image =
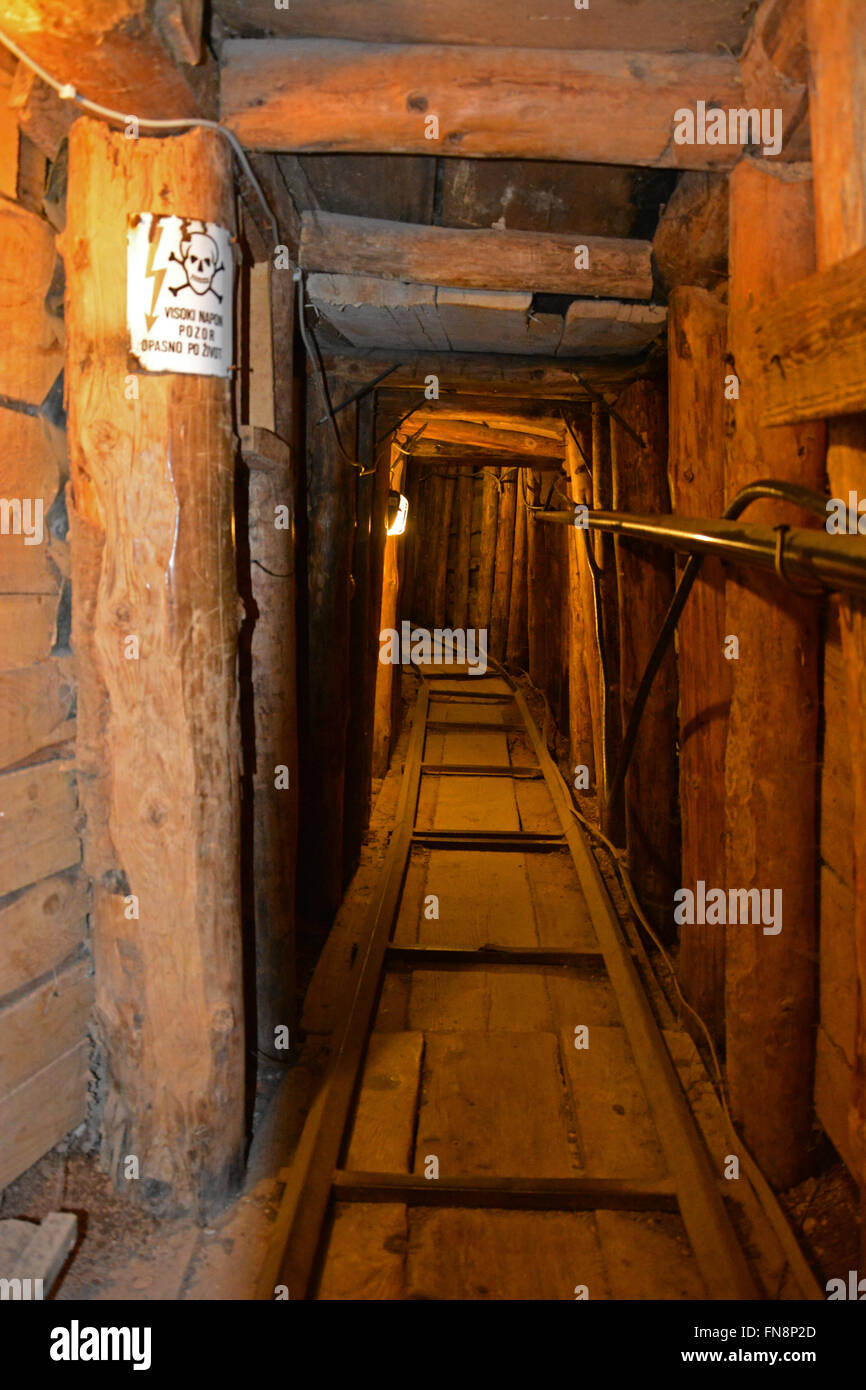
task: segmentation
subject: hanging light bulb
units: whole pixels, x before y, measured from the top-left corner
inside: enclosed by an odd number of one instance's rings
[[[386,535],[395,536],[403,534],[406,528],[408,513],[408,499],[402,494],[392,489],[389,493],[388,502],[388,509],[386,521]]]

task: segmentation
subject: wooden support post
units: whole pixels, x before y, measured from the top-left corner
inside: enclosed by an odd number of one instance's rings
[[[605,759],[608,781],[613,776],[622,745],[619,621],[619,603],[614,540],[612,536],[596,533],[594,539],[596,565],[600,568],[601,613],[605,650],[605,677],[603,730]],[[613,482],[611,452],[610,416],[603,406],[595,402],[591,409],[592,431],[592,504],[595,509],[610,510],[613,506]],[[617,845],[625,845],[625,819],[622,798],[615,807],[602,803],[601,817],[603,832]],[[597,752],[596,764],[600,802],[604,792],[601,759]]]
[[[372,771],[374,777],[384,777],[389,767],[392,738],[392,695],[394,680],[394,665],[380,663],[377,654]],[[400,579],[398,547],[405,542],[405,537],[386,536],[384,551],[384,562],[380,619],[379,630],[397,629]],[[396,446],[392,444],[390,462],[391,486],[396,489],[401,489],[404,469],[404,457]],[[409,526],[418,525],[410,512]],[[414,539],[416,552],[420,538],[416,532]]]
[[[252,833],[252,858],[248,869],[255,921],[255,1013],[258,1051],[283,1062],[288,1058],[275,1030],[281,1026],[295,1028],[295,902],[298,823],[298,766],[294,478],[291,451],[284,442],[265,430],[243,429],[242,450],[248,474],[248,578],[252,627],[249,644],[250,696],[253,736],[244,740],[252,793],[251,826],[245,825],[245,835]]]
[[[732,662],[732,689],[726,753],[726,888],[781,894],[781,931],[767,935],[762,925],[728,925],[726,944],[726,1019],[728,1078],[732,1110],[745,1141],[771,1181],[786,1188],[806,1176],[812,1108],[811,1082],[815,1023],[815,924],[818,611],[814,601],[794,595],[777,580],[749,570],[728,575],[725,597],[726,642],[737,638],[739,658]],[[824,474],[823,425],[761,428],[760,375],[754,371],[753,324],[746,311],[809,274],[815,264],[811,166],[746,160],[732,174],[728,349],[741,393],[729,409],[726,478],[727,501],[755,478],[772,477],[821,489]],[[751,522],[780,520],[779,504],[759,503],[748,510]],[[787,507],[783,513],[794,525],[815,524]]]
[[[577,526],[568,527],[567,553],[568,643],[569,741],[572,767],[582,765],[587,768],[589,792],[597,785],[597,766],[594,745],[595,721],[598,711],[598,684],[592,689],[593,654],[597,657],[594,627],[587,627],[586,615],[585,576],[587,567],[584,534]],[[570,486],[570,494],[575,503],[587,503],[588,479],[575,442],[569,434],[566,441],[566,465]],[[595,696],[595,710],[593,706],[593,692]]]
[[[302,802],[306,809],[301,821],[299,868],[303,901],[313,922],[328,924],[342,901],[344,882],[343,839],[346,748],[350,695],[350,579],[355,517],[356,472],[339,451],[331,426],[317,426],[325,408],[315,368],[308,361],[306,453],[307,549],[307,638],[306,737],[302,743]],[[351,453],[354,425],[350,410],[339,416],[344,447]]]
[[[503,468],[500,473],[501,491],[499,506],[489,638],[489,652],[495,660],[501,662],[505,661],[513,565],[513,556],[518,476],[518,470]]]
[[[483,474],[483,501],[479,564],[475,582],[474,602],[471,606],[471,626],[477,630],[489,631],[492,602],[499,497],[498,468],[486,467]]]
[[[808,0],[811,135],[815,164],[816,231],[818,266],[823,270],[866,246],[866,149],[862,136],[862,114],[866,97],[866,14],[857,0]],[[846,691],[854,809],[854,933],[857,975],[857,1016],[849,1123],[849,1141],[861,1190],[866,1197],[866,730],[862,719],[866,701],[866,607],[861,600],[840,599],[839,610]],[[862,414],[830,422],[827,468],[832,496],[847,500],[849,489],[862,491],[866,469],[866,420]],[[825,720],[845,719],[841,700],[825,706]]]
[[[435,534],[435,559],[432,596],[433,610],[431,627],[446,627],[446,598],[449,544],[456,479],[452,477],[441,477],[440,482],[440,494],[441,504],[437,514],[437,522]]]
[[[469,623],[469,587],[471,544],[473,481],[471,474],[465,470],[461,470],[457,482],[456,505],[456,539],[453,589],[454,599],[451,620],[455,628],[466,629]]]
[[[560,723],[562,718],[561,621],[561,606],[564,601],[563,589],[566,528],[547,524],[530,517],[528,531],[528,604],[529,672],[533,682],[547,697],[554,718]],[[549,476],[533,472],[534,505],[544,505],[550,493],[552,481]]]
[[[526,470],[518,470],[516,478],[516,506],[512,580],[510,595],[506,655],[507,665],[525,669],[528,664],[527,606],[527,509],[529,494]]]
[[[371,629],[370,606],[372,601],[374,552],[373,527],[377,474],[356,477],[356,522],[353,547],[350,622],[350,701],[347,733],[343,837],[344,879],[348,878],[358,864],[369,804],[370,791],[375,673],[369,658]],[[374,415],[373,402],[367,397],[357,407],[358,439],[358,458],[367,470],[372,467]],[[379,651],[377,639],[372,650]]]
[[[679,702],[679,780],[682,827],[682,886],[695,893],[698,879],[712,886],[725,884],[725,794],[720,772],[724,762],[731,689],[731,663],[725,659],[725,577],[720,561],[707,558],[680,620],[677,639]],[[669,306],[669,475],[673,511],[684,516],[720,517],[725,507],[725,453],[724,412],[726,311],[717,298],[702,288],[684,287],[673,291]],[[724,933],[718,926],[693,924],[681,927],[679,969],[684,996],[706,1023],[717,1043],[724,1036]]]
[[[128,1183],[130,1195],[158,1210],[218,1207],[241,1175],[244,1129],[244,1054],[240,919],[238,729],[236,665],[239,610],[231,523],[234,468],[230,383],[217,377],[136,374],[137,398],[130,399],[125,300],[127,216],[145,211],[181,214],[233,227],[231,157],[216,131],[198,130],[166,140],[129,140],[100,121],[81,118],[71,130],[66,232],[69,436],[72,491],[73,644],[79,660],[79,787],[87,818],[86,865],[95,886],[92,920],[104,1164],[122,1184],[128,1156],[136,1157],[141,1181]]]
[[[629,869],[648,916],[670,938],[674,892],[678,875],[678,849],[676,754],[676,676],[673,652],[669,652],[657,676],[643,716],[625,787],[626,838]],[[667,476],[667,409],[665,391],[657,382],[644,378],[628,387],[617,403],[617,411],[645,442],[641,448],[616,420],[611,421],[614,508],[640,514],[670,512]],[[622,727],[626,728],[637,689],[673,594],[673,565],[670,555],[656,547],[616,540],[616,560],[619,596]]]

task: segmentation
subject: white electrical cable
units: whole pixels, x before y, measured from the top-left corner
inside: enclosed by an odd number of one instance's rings
[[[176,130],[203,127],[216,130],[227,140],[243,171],[253,188],[267,216],[275,246],[279,241],[277,221],[243,148],[234,133],[219,122],[203,118],[152,119],[121,112],[92,101],[80,94],[72,84],[60,82],[26,53],[6,34],[0,29],[0,41],[15,57],[32,71],[63,100],[72,101],[83,109],[107,120],[124,124],[134,121],[139,128],[147,130]]]

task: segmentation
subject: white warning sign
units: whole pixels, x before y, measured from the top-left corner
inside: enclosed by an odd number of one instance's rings
[[[233,265],[231,232],[215,224],[187,218],[143,213],[128,218],[127,315],[131,352],[146,371],[228,376],[231,365]]]

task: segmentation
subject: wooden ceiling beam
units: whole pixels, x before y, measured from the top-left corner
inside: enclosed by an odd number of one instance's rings
[[[427,440],[481,449],[487,452],[512,453],[533,457],[561,458],[564,454],[563,432],[559,438],[549,438],[531,432],[489,427],[475,422],[431,419],[419,422],[414,414],[396,435],[397,442],[414,449],[416,445],[411,442],[422,422],[426,426],[418,441]]]
[[[72,84],[84,97],[121,112],[145,118],[187,117],[213,114],[216,91],[208,91],[208,81],[215,73],[215,65],[195,67],[201,51],[201,0],[160,0],[155,12],[150,0],[111,0],[110,4],[89,0],[20,0],[6,6],[2,21],[4,32],[60,82]],[[179,53],[185,55],[180,63],[174,60]]]
[[[293,0],[284,8],[277,8],[272,0],[212,0],[213,9],[233,33],[250,35],[268,33],[290,38],[326,35],[332,38],[367,42],[502,45],[536,48],[616,49],[625,34],[635,33],[638,22],[640,49],[658,52],[691,51],[715,52],[722,45],[734,52],[740,48],[748,30],[749,6],[742,0],[641,0],[639,17],[635,13],[635,0],[608,0],[579,11],[571,4],[527,5],[526,0],[470,0],[377,0],[371,5],[352,0]]]
[[[453,46],[370,44],[324,39],[270,40],[231,40],[223,46],[222,118],[249,148],[298,152],[391,153],[561,160],[607,164],[712,169],[731,167],[741,155],[741,146],[676,143],[676,111],[706,101],[726,109],[743,107],[744,88],[736,58],[724,55]]]
[[[485,229],[458,229],[393,222],[321,212],[303,212],[299,261],[306,271],[404,281],[420,284],[484,290],[512,290],[648,300],[652,293],[651,245],[648,241]],[[587,247],[587,257],[576,257],[575,247]],[[575,262],[586,259],[586,268],[575,269]]]
[[[388,380],[388,389],[415,392],[430,390],[432,378],[441,394],[476,394],[480,392],[510,398],[517,395],[560,400],[584,405],[592,398],[575,379],[575,372],[596,391],[616,396],[632,379],[653,373],[646,362],[613,361],[600,364],[549,358],[475,353],[390,353],[386,350],[361,353],[322,353],[327,372],[340,380],[347,391],[366,384],[387,364],[400,363]],[[659,363],[659,374],[664,375],[664,363]]]

